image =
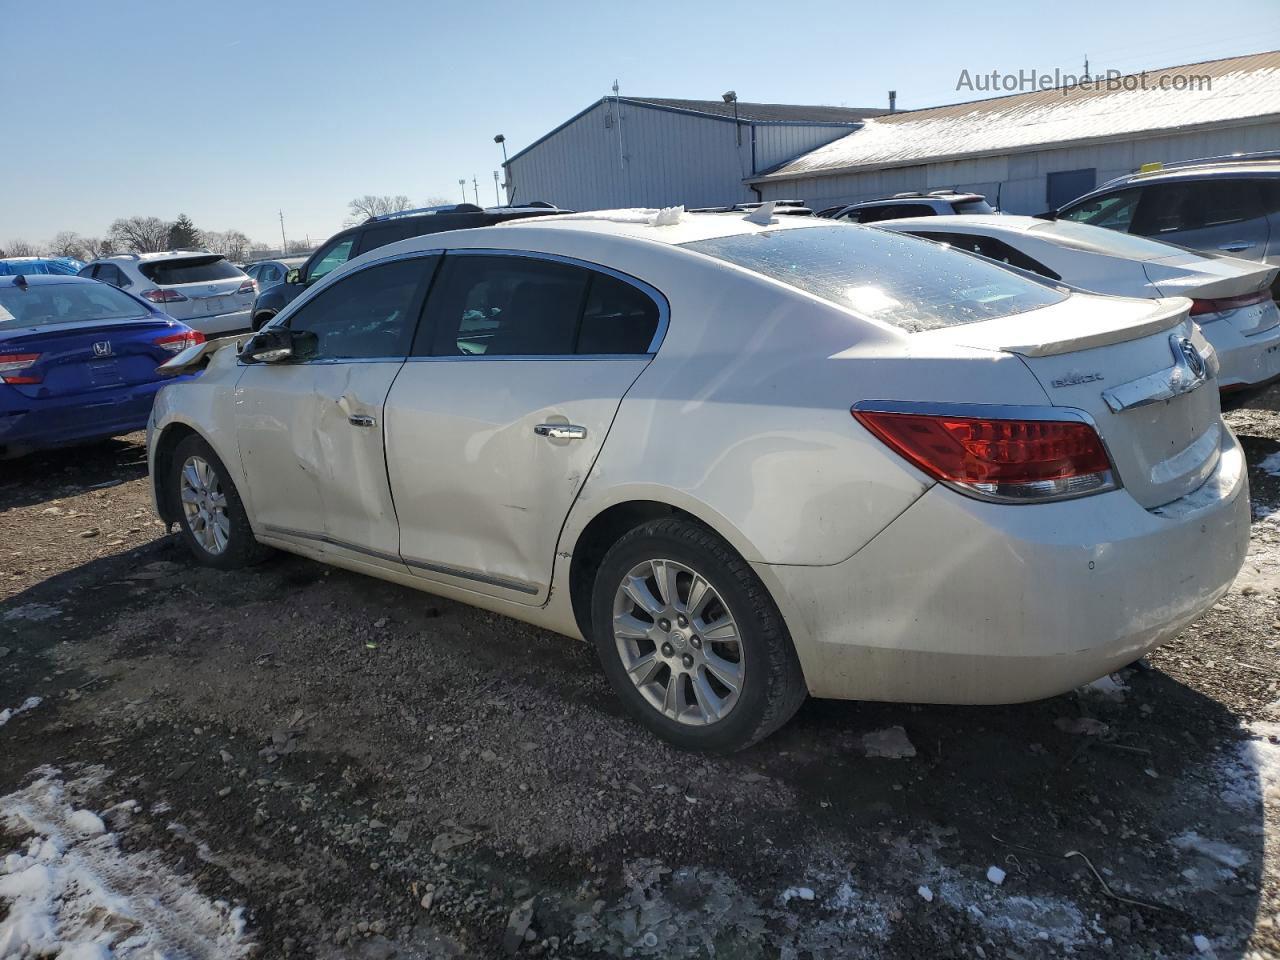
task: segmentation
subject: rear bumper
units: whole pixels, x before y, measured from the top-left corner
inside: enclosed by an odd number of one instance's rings
[[[1219,388],[1223,390],[1237,389],[1261,384],[1280,377],[1280,325],[1254,336],[1245,336],[1231,324],[1229,319],[1224,318],[1202,325],[1201,331],[1217,353],[1221,367],[1218,377]]]
[[[207,336],[218,335],[251,329],[251,310],[248,308],[230,313],[193,318],[181,321]]]
[[[147,423],[155,395],[161,387],[173,382],[173,378],[109,390],[45,399],[30,399],[11,392],[0,406],[0,456],[14,456],[31,451],[106,438],[142,429]]]
[[[1217,471],[1196,492],[1155,511],[1144,510],[1125,490],[1051,504],[1010,506],[974,501],[936,485],[853,557],[839,564],[817,567],[754,565],[773,590],[792,633],[811,693],[830,698],[945,703],[1009,703],[1056,695],[1119,668],[1179,633],[1226,592],[1242,564],[1248,542],[1250,515],[1246,467],[1240,446],[1226,430]]]

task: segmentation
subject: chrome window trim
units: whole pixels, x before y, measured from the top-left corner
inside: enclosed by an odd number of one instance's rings
[[[971,499],[992,503],[1029,506],[1057,503],[1098,494],[1118,491],[1124,487],[1106,438],[1092,415],[1080,408],[1042,405],[992,404],[924,401],[864,400],[851,405],[851,412],[894,413],[975,418],[1072,422],[1087,424],[1094,429],[1112,467],[1102,474],[1104,486],[1099,489],[1029,500],[987,494],[968,486],[943,480],[932,481]],[[912,469],[921,470],[911,463]]]
[[[647,350],[639,353],[625,354],[590,355],[584,354],[554,355],[560,358],[571,359],[631,358],[653,356],[658,351],[669,327],[670,307],[666,296],[652,284],[608,266],[563,255],[535,251],[492,248],[455,248],[444,251],[445,256],[507,256],[556,262],[606,274],[637,289],[654,302],[658,309],[658,323]],[[410,357],[409,359],[457,359],[466,360],[548,358],[552,355],[522,355],[481,355],[457,357],[431,358]]]
[[[387,553],[344,541],[326,534],[264,524],[263,532],[290,539],[306,540],[334,546],[385,561],[401,564],[408,567],[495,586],[529,595],[537,595],[539,587],[519,581],[484,573]]]

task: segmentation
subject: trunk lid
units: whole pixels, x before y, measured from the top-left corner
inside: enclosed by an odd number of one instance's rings
[[[185,257],[171,257],[141,264],[138,269],[158,288],[175,291],[183,296],[183,300],[164,301],[162,305],[166,313],[182,321],[248,310],[252,305],[257,291],[238,292],[248,276],[220,255],[204,254]]]
[[[1038,310],[986,322],[940,329],[916,336],[936,337],[966,346],[1016,353],[1040,384],[1052,405],[1080,409],[1092,416],[1124,487],[1143,507],[1154,508],[1186,495],[1200,486],[1216,466],[1222,430],[1214,353],[1189,316],[1190,302],[1183,298],[1143,300],[1076,294],[1061,302]]]
[[[1143,262],[1142,267],[1152,287],[1164,297],[1184,296],[1196,299],[1225,299],[1262,291],[1270,287],[1279,271],[1276,267],[1232,257],[1212,257],[1189,253]]]
[[[39,353],[37,362],[22,373],[41,377],[41,383],[11,384],[10,388],[29,398],[57,397],[119,388],[160,379],[155,368],[174,355],[156,344],[156,339],[184,331],[186,327],[161,319],[143,319],[106,323],[87,327],[83,324],[49,325],[27,333],[0,336],[0,353]]]

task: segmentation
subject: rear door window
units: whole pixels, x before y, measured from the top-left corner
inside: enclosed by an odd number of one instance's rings
[[[856,314],[914,332],[1004,317],[1061,302],[1067,295],[995,265],[946,248],[886,231],[835,226],[817,226],[737,235],[685,243],[684,247],[743,267],[850,310]]]
[[[1060,215],[1061,219],[1084,223],[1109,229],[1128,232],[1133,221],[1142,192],[1139,188],[1129,188],[1102,195],[1064,209]]]
[[[311,283],[325,276],[351,258],[356,236],[352,234],[341,238],[335,241],[312,261],[312,266],[305,282]]]
[[[233,279],[243,276],[243,272],[221,256],[205,256],[203,257],[181,258],[139,264],[139,271],[150,280],[159,286],[168,286]]]

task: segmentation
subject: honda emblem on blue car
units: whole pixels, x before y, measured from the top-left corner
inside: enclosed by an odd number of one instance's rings
[[[112,346],[110,341],[99,341],[93,343],[92,347],[94,355],[100,357],[112,356]]]

